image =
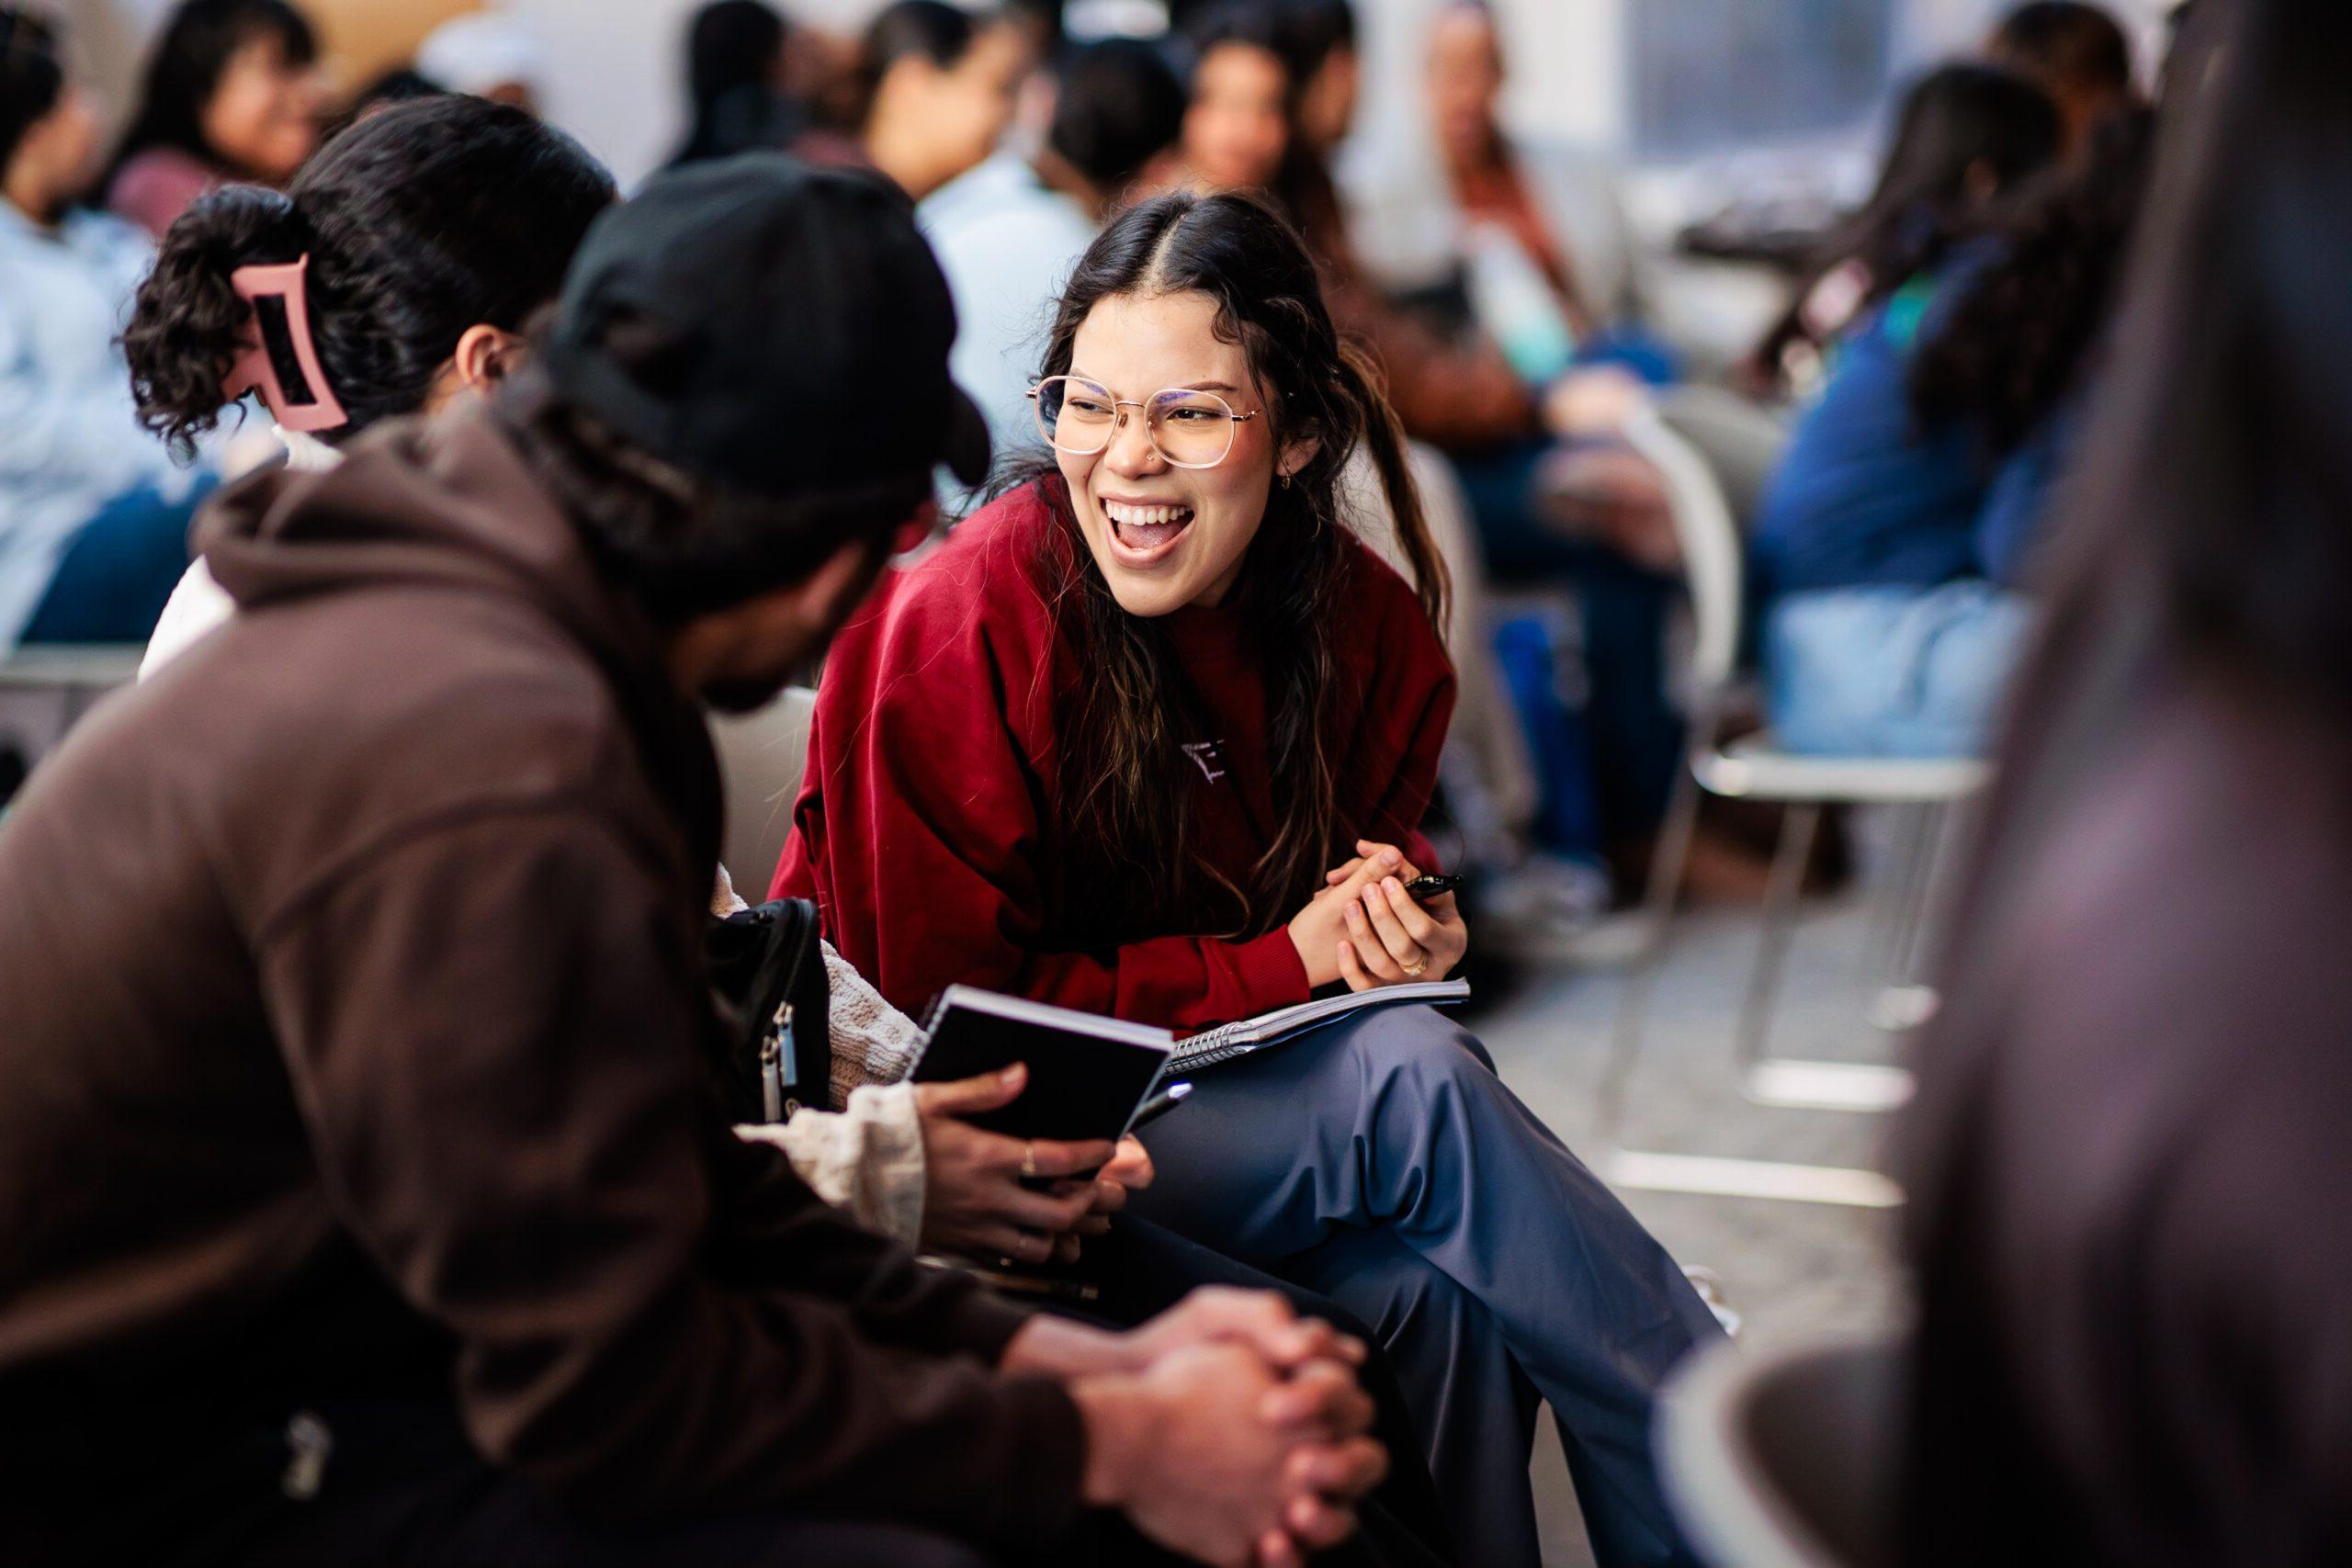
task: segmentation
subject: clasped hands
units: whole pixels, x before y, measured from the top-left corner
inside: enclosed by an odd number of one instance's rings
[[[1453,894],[1442,894],[1420,904],[1405,892],[1405,884],[1421,874],[1396,846],[1359,840],[1356,858],[1329,872],[1326,886],[1289,924],[1288,931],[1314,987],[1342,980],[1355,992],[1407,982],[1442,979],[1466,953],[1467,932]]]
[[[1312,1552],[1338,1543],[1354,1529],[1354,1504],[1386,1473],[1386,1452],[1368,1436],[1374,1406],[1355,1378],[1366,1348],[1322,1321],[1297,1317],[1282,1297],[1265,1292],[1208,1286],[1135,1330],[1117,1334],[1047,1314],[1032,1318],[1007,1347],[1002,1371],[1057,1377],[1069,1391],[1089,1428],[1085,1501],[1119,1509],[1148,1537],[1199,1561],[1236,1568],[1295,1568]]]

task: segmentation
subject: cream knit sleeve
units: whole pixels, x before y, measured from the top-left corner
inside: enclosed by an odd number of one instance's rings
[[[831,1096],[845,1108],[839,1113],[803,1109],[786,1123],[739,1125],[738,1135],[783,1147],[802,1179],[828,1201],[846,1210],[862,1224],[912,1246],[919,1240],[924,1189],[923,1139],[912,1086],[903,1083],[922,1043],[920,1031],[830,946],[820,944],[831,992]]]

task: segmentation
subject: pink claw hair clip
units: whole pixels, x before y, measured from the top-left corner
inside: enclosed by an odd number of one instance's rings
[[[348,417],[329,386],[316,352],[308,317],[305,285],[310,257],[307,253],[292,263],[240,266],[230,275],[233,291],[251,305],[254,316],[252,342],[232,366],[223,386],[231,400],[257,388],[276,422],[288,431],[313,434],[346,424]],[[293,389],[284,385],[267,344],[273,315],[284,332],[302,385]]]

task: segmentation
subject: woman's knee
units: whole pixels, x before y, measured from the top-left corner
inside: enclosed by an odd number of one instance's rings
[[[1375,1086],[1399,1077],[1421,1083],[1472,1077],[1495,1078],[1493,1061],[1481,1041],[1434,1009],[1423,1006],[1377,1008],[1363,1014],[1348,1028],[1347,1051],[1369,1082]]]

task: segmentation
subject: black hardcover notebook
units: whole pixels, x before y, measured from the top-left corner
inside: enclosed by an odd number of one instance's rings
[[[916,1083],[962,1079],[1025,1062],[1030,1078],[1020,1097],[1001,1110],[968,1117],[974,1125],[1012,1137],[1071,1141],[1118,1138],[1150,1094],[1170,1055],[1174,1036],[1164,1029],[1017,998],[963,986],[951,986],[942,994],[930,1017],[925,1044],[910,1076]]]

